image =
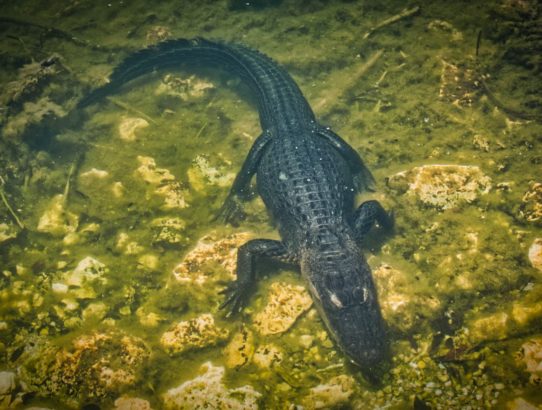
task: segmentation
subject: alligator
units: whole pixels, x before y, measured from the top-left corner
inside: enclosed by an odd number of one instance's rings
[[[355,194],[374,187],[374,179],[356,151],[329,128],[320,125],[298,86],[286,71],[264,54],[242,45],[198,39],[169,40],[134,53],[126,58],[111,74],[109,83],[92,91],[77,104],[82,108],[117,90],[125,83],[157,68],[170,68],[186,63],[224,69],[241,77],[255,95],[260,117],[262,132],[251,147],[220,212],[221,218],[228,223],[233,221],[242,213],[242,203],[250,194],[252,177],[256,176],[257,190],[278,227],[281,240],[253,239],[239,247],[237,256],[236,279],[224,289],[225,299],[221,306],[229,316],[241,312],[247,303],[257,278],[256,261],[260,258],[270,258],[298,265],[314,302],[332,338],[349,359],[371,380],[389,357],[389,344],[370,268],[363,255],[360,243],[373,226],[391,227],[394,219],[376,200],[368,200],[355,209]]]

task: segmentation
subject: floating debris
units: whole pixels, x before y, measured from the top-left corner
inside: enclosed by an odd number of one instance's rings
[[[288,330],[295,322],[299,316],[300,316],[312,306],[312,299],[304,287],[281,282],[273,282],[269,288],[268,302],[262,311],[256,314],[253,321],[255,327],[261,335],[268,335],[282,333]]]
[[[401,172],[390,177],[388,183],[391,188],[406,191],[411,194],[415,194],[423,203],[444,210],[456,207],[463,203],[470,203],[477,199],[479,195],[487,194],[491,188],[491,179],[482,172],[479,167],[475,166],[457,165],[425,165]]]
[[[261,396],[261,394],[248,385],[232,389],[228,389],[223,383],[225,371],[224,367],[213,366],[210,361],[202,365],[201,369],[204,373],[192,380],[187,381],[175,388],[170,389],[164,394],[163,399],[164,408],[170,410],[193,409],[225,409],[248,410],[258,410],[258,400]]]
[[[182,321],[177,324],[170,330],[165,332],[160,339],[160,343],[165,350],[171,354],[183,353],[190,350],[203,348],[215,345],[225,340],[228,336],[228,330],[219,328],[215,324],[212,314],[204,314],[187,321]]]

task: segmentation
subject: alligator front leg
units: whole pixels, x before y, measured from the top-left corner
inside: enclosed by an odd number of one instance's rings
[[[360,192],[366,190],[370,190],[372,191],[375,184],[374,178],[368,168],[366,167],[358,153],[344,140],[330,129],[329,128],[319,127],[316,132],[321,137],[329,143],[344,159],[348,164],[354,178],[354,182],[356,189]]]
[[[292,259],[286,247],[280,241],[265,239],[255,239],[248,242],[239,247],[237,255],[237,279],[233,282],[224,290],[220,293],[227,295],[225,300],[219,308],[223,309],[229,306],[228,312],[225,317],[229,317],[240,312],[246,305],[251,292],[256,280],[255,263],[257,258],[264,257],[272,258],[284,261],[291,261]]]
[[[384,229],[392,229],[394,222],[393,214],[391,212],[387,212],[377,200],[371,200],[362,203],[355,212],[353,218],[353,227],[356,237],[356,239],[361,240],[364,235],[371,229],[375,222]]]
[[[241,199],[246,198],[249,190],[250,182],[257,170],[258,165],[268,143],[271,139],[271,133],[266,131],[259,136],[253,144],[243,164],[241,169],[237,175],[226,199],[217,216],[217,219],[221,219],[226,223],[230,223],[236,219],[240,219],[243,215]]]

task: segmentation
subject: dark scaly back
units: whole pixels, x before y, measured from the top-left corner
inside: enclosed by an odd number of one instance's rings
[[[282,126],[295,125],[300,122],[307,123],[314,121],[314,116],[311,109],[296,84],[287,72],[269,58],[255,50],[239,45],[220,43],[198,38],[191,40],[183,39],[169,40],[133,53],[114,69],[107,84],[94,90],[79,102],[78,107],[83,108],[116,91],[123,85],[140,76],[151,72],[156,69],[173,68],[185,63],[214,67],[227,70],[241,77],[253,91],[257,99],[262,128],[271,129]]]

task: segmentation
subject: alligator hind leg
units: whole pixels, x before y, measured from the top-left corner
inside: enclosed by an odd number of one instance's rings
[[[338,135],[328,128],[321,127],[317,129],[317,134],[326,140],[329,144],[333,146],[345,160],[347,162],[354,177],[354,182],[356,187],[359,192],[366,190],[372,191],[375,184],[374,178],[368,168],[366,167],[358,153],[345,141]]]
[[[254,269],[256,258],[265,257],[272,258],[284,261],[292,261],[291,255],[281,241],[265,239],[255,239],[248,242],[239,247],[237,257],[237,279],[233,282],[224,290],[220,293],[227,295],[225,300],[220,307],[222,309],[229,307],[226,316],[229,317],[240,312],[245,307],[253,287],[256,281],[256,273]]]
[[[251,180],[257,170],[259,163],[267,145],[271,138],[271,133],[265,131],[254,142],[243,164],[241,169],[237,175],[227,197],[216,218],[221,220],[226,223],[230,223],[236,219],[241,219],[243,215],[241,200],[247,197]]]
[[[362,203],[355,212],[353,218],[353,228],[357,239],[361,240],[364,235],[372,228],[375,222],[384,229],[388,230],[392,228],[394,223],[393,213],[387,212],[377,200],[371,200]]]

